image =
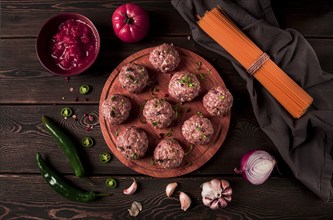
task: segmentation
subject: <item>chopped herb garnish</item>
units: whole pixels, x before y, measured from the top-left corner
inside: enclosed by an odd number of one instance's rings
[[[117,128],[115,131],[115,136],[118,137],[119,133]]]
[[[129,74],[127,76],[131,81],[132,79],[132,81],[135,85],[138,81],[138,79]]]
[[[192,145],[194,144],[190,145],[190,147],[186,153],[185,151],[185,154],[186,156],[191,153],[191,152],[193,149],[194,145]]]
[[[201,131],[202,130],[201,127],[196,127],[197,132],[198,131]]]
[[[111,96],[111,101],[116,101],[117,97],[116,99],[116,96],[112,95],[114,96]]]
[[[126,68],[127,73],[128,72],[131,72],[135,70],[131,67],[130,67]]]
[[[197,63],[197,70],[201,69],[202,65],[202,63],[203,62],[199,61]]]
[[[139,70],[139,74],[140,73],[144,72],[144,67],[141,66]]]
[[[152,157],[150,160],[150,164],[153,165],[155,165],[154,159]]]
[[[168,54],[171,52],[171,49],[167,48],[169,49],[165,50],[165,53]]]
[[[200,111],[198,111],[197,114],[198,116],[203,117],[203,113]]]
[[[159,90],[156,86],[152,88],[151,90],[153,97],[155,94],[155,93],[159,91]]]
[[[170,130],[164,135],[167,137],[171,137],[172,135],[172,129],[168,129]]]
[[[133,153],[130,157],[130,158],[135,159],[137,159],[138,155],[135,153]]]
[[[179,115],[180,115],[181,105],[179,104],[175,104],[177,105],[173,105],[173,108],[175,112],[175,115],[174,119],[178,119]]]
[[[220,97],[221,100],[224,100],[225,98],[224,94],[223,96],[222,94]]]
[[[193,83],[190,76],[188,75],[184,75],[179,81],[182,85],[184,84],[188,86],[188,87],[192,87],[196,85],[194,84]]]
[[[157,121],[153,121],[152,124],[152,125],[156,127],[158,124],[158,122]]]
[[[204,74],[200,72],[198,73],[199,79],[204,80],[205,78]]]

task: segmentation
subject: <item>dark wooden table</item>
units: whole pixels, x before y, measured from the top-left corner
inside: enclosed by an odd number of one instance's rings
[[[130,218],[127,210],[133,201],[142,202],[143,210],[138,217],[146,219],[271,219],[333,219],[333,202],[324,202],[296,179],[283,161],[276,148],[260,128],[253,114],[249,98],[243,81],[228,61],[209,52],[199,46],[192,40],[188,25],[172,7],[169,0],[154,1],[150,0],[135,1],[148,11],[152,23],[149,34],[142,42],[132,44],[122,43],[114,36],[111,24],[111,14],[123,1],[90,0],[82,1],[46,1],[29,0],[25,1],[3,0],[1,4],[0,87],[0,122],[0,219],[123,219]],[[89,149],[82,149],[89,175],[96,185],[91,188],[86,182],[74,177],[67,159],[54,141],[43,128],[41,121],[41,115],[47,115],[55,120],[71,133],[74,140],[78,141],[87,134],[83,114],[98,114],[99,98],[106,79],[115,67],[124,59],[135,52],[145,48],[155,46],[164,42],[171,43],[193,51],[207,59],[220,73],[235,99],[229,132],[223,145],[214,157],[198,170],[179,178],[159,179],[138,174],[125,166],[115,157],[109,164],[100,164],[98,155],[109,150],[103,138],[98,124],[88,134],[96,140],[95,146]],[[36,36],[43,23],[50,17],[60,12],[77,12],[85,15],[93,21],[100,32],[102,45],[100,55],[94,66],[82,75],[71,77],[68,81],[61,77],[54,76],[44,69],[38,61],[35,51]],[[293,28],[302,33],[313,47],[324,70],[333,74],[333,6],[329,0],[283,1],[274,0],[272,4],[278,20],[282,28]],[[35,162],[35,154],[39,150],[59,172],[79,187],[113,193],[113,195],[87,204],[76,203],[65,199],[58,195],[43,181]],[[234,173],[233,169],[238,166],[241,156],[252,149],[263,149],[275,156],[278,162],[279,172],[275,170],[269,180],[260,186],[253,186]],[[214,178],[222,178],[230,181],[234,192],[232,201],[226,208],[213,211],[202,205],[200,184]],[[192,199],[192,205],[187,212],[181,211],[177,195],[181,191],[188,193]],[[125,196],[121,191],[132,183],[131,177],[135,177],[139,183],[139,191],[132,196]],[[79,120],[63,119],[59,114],[61,107],[72,107]],[[165,187],[171,181],[179,182],[179,186],[174,198],[166,198]],[[119,179],[119,186],[115,189],[108,189],[105,185],[105,181],[109,176]],[[94,90],[86,96],[79,95],[78,88],[83,84],[90,84]]]

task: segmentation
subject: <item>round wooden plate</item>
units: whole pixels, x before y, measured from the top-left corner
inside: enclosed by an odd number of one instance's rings
[[[149,61],[149,54],[155,47],[142,50],[133,54],[120,63],[112,72],[106,82],[102,91],[100,99],[99,116],[102,133],[107,144],[114,155],[126,166],[139,173],[155,177],[164,178],[175,177],[190,173],[205,164],[216,153],[223,143],[227,134],[229,128],[230,118],[230,111],[225,117],[211,117],[202,105],[202,98],[210,88],[218,86],[226,87],[223,80],[213,66],[202,57],[188,50],[177,47],[181,57],[181,61],[179,65],[175,70],[168,74],[157,72],[152,66]],[[146,132],[149,138],[149,148],[144,158],[136,160],[128,160],[116,149],[116,138],[120,134],[127,128],[133,125],[142,129]],[[178,71],[188,71],[196,74],[201,84],[202,89],[199,96],[192,101],[184,104],[179,104],[168,95],[168,83],[173,73]],[[146,101],[155,96],[168,100],[177,110],[177,119],[169,128],[163,129],[157,129],[151,126],[146,123],[142,114],[143,107]],[[181,127],[184,121],[198,112],[200,112],[211,120],[213,124],[215,133],[210,143],[203,145],[192,145],[185,140],[181,133]],[[153,152],[155,147],[163,137],[172,137],[179,141],[183,148],[186,154],[180,167],[170,170],[164,169],[153,162]],[[138,94],[132,94],[123,89],[118,80],[118,75],[122,67],[126,64],[132,62],[140,64],[146,67],[150,75],[150,85],[146,87],[142,93]],[[102,104],[111,94],[121,94],[131,99],[132,107],[130,117],[125,123],[115,126],[108,123],[101,111]]]

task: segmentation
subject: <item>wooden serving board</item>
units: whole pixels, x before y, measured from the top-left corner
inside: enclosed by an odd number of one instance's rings
[[[127,58],[118,65],[110,75],[105,84],[100,97],[99,114],[101,128],[105,141],[112,152],[122,163],[136,172],[150,176],[162,178],[177,177],[192,172],[200,167],[210,160],[222,145],[228,132],[230,120],[230,112],[224,117],[211,117],[202,105],[202,99],[209,89],[218,85],[225,87],[223,80],[213,66],[202,57],[188,50],[176,47],[181,57],[181,61],[178,67],[170,73],[162,73],[155,71],[149,61],[149,53],[155,48],[148,48],[135,53]],[[168,95],[168,83],[173,73],[178,71],[188,71],[197,75],[202,87],[200,94],[193,101],[180,105]],[[145,157],[137,160],[128,160],[116,149],[116,138],[120,134],[127,128],[133,125],[142,129],[147,133],[149,141],[149,147]],[[142,113],[143,107],[146,101],[155,96],[168,100],[177,109],[178,115],[177,119],[169,128],[161,129],[157,129],[151,126],[146,123]],[[213,123],[215,133],[210,143],[203,145],[192,145],[185,140],[181,133],[181,127],[184,121],[199,111],[202,112],[204,116],[208,117]],[[186,154],[180,167],[169,170],[163,168],[153,162],[153,152],[155,147],[161,139],[166,136],[174,138],[179,141]],[[140,64],[146,67],[150,75],[150,85],[146,87],[142,93],[138,94],[131,94],[124,90],[120,84],[118,79],[118,75],[122,67],[126,64],[131,62]],[[109,124],[102,114],[101,109],[102,104],[111,94],[121,94],[131,99],[132,105],[132,109],[129,119],[124,123],[116,126]]]

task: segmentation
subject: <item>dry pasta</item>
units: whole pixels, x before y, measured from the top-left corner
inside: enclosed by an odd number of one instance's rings
[[[255,45],[223,12],[220,8],[214,8],[210,11],[205,13],[203,17],[199,17],[198,26],[204,31],[237,60],[247,71],[250,74],[259,81],[276,100],[295,118],[300,118],[306,111],[311,104],[313,99],[280,68],[270,59],[268,55]]]

